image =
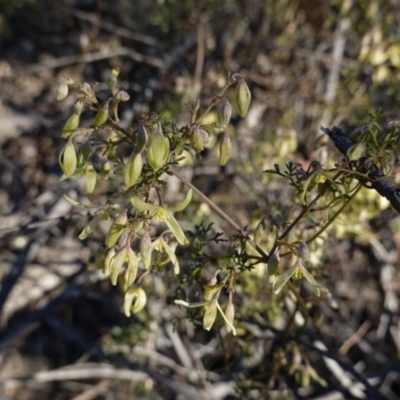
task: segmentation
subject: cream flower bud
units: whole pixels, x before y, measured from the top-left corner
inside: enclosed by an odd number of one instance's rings
[[[136,152],[138,153],[142,153],[145,148],[146,145],[148,140],[148,134],[143,121],[141,121],[139,127],[137,131],[136,142]]]
[[[149,146],[147,154],[147,160],[150,166],[155,170],[160,169],[165,163],[168,157],[169,151],[169,142],[168,138],[164,137],[160,130],[152,139]]]
[[[68,94],[68,86],[65,82],[60,84],[57,90],[56,97],[57,101],[60,101],[64,99]]]
[[[124,182],[127,188],[131,187],[136,183],[139,178],[141,174],[143,164],[142,159],[142,157],[140,153],[133,153],[129,159],[125,167],[124,174]]]
[[[98,127],[106,123],[108,119],[109,115],[108,111],[109,109],[109,102],[107,101],[104,105],[103,107],[98,113],[95,118],[93,125],[96,127]]]
[[[239,116],[244,117],[247,113],[251,100],[251,93],[244,79],[239,79],[237,83],[235,94],[235,104],[236,110],[239,115]]]
[[[218,109],[217,115],[218,117],[218,122],[223,125],[228,125],[230,121],[232,113],[232,108],[227,98],[223,98],[223,99]]]
[[[190,137],[190,143],[193,148],[198,152],[199,152],[203,151],[204,147],[204,142],[205,136],[198,124],[193,124],[192,129],[192,131]]]
[[[228,134],[225,132],[222,137],[219,143],[218,150],[218,154],[220,163],[223,167],[226,164],[230,156],[231,152],[231,140]]]
[[[75,104],[74,106],[74,110],[75,114],[80,115],[81,115],[82,111],[83,111],[83,107],[84,105],[82,101],[78,100]]]

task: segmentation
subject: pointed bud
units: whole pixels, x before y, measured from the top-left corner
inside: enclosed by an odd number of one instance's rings
[[[231,152],[231,140],[228,134],[225,132],[222,137],[219,143],[218,150],[218,154],[220,163],[223,167],[226,164],[230,156]]]
[[[142,159],[142,157],[140,153],[133,153],[131,157],[129,159],[125,167],[124,174],[124,183],[127,188],[131,187],[136,183],[139,178],[141,174],[143,164]]]
[[[59,164],[63,172],[67,178],[72,176],[74,173],[76,169],[77,163],[77,158],[74,147],[73,143],[70,141],[68,141],[64,148],[61,152],[59,158]]]
[[[215,321],[217,313],[217,299],[213,299],[215,300],[212,300],[207,309],[204,315],[203,322],[203,327],[204,329],[209,331],[213,325]]]
[[[223,98],[222,102],[219,107],[217,114],[218,118],[218,122],[223,125],[228,125],[230,121],[232,112],[232,108],[227,98]]]
[[[197,124],[193,124],[190,139],[190,143],[194,150],[198,151],[199,152],[203,151],[204,147],[204,145],[208,144],[209,140],[209,137],[207,133]]]
[[[101,173],[104,179],[107,180],[108,180],[110,175],[111,165],[109,160],[107,160],[103,162],[101,166]]]
[[[88,194],[92,194],[96,188],[98,180],[98,177],[96,172],[92,164],[93,163],[88,163],[85,169],[86,181],[86,193]]]
[[[243,118],[247,113],[251,100],[251,93],[244,79],[239,79],[237,83],[235,94],[235,107],[238,114],[240,116]]]
[[[60,101],[64,99],[68,94],[68,86],[65,82],[60,84],[57,90],[56,97],[57,101]]]
[[[80,115],[74,113],[67,121],[65,125],[64,126],[63,131],[61,136],[64,138],[68,138],[78,127],[80,122]]]
[[[164,137],[162,133],[158,131],[152,139],[149,146],[147,154],[147,160],[149,164],[153,169],[157,171],[159,169],[164,165],[167,160],[169,152],[169,142],[168,138]]]
[[[95,118],[93,125],[96,127],[97,127],[101,126],[107,122],[109,116],[108,112],[109,108],[109,102],[107,101],[104,105],[103,107],[98,113]]]
[[[138,153],[142,153],[145,148],[146,145],[148,140],[148,134],[143,121],[141,121],[137,132],[136,141],[136,152]]]

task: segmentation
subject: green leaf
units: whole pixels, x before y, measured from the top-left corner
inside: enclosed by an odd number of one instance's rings
[[[79,235],[79,239],[82,240],[86,239],[89,235],[97,226],[101,221],[103,216],[100,214],[98,214],[87,224]]]
[[[328,292],[328,290],[326,287],[320,286],[318,284],[313,276],[308,272],[304,266],[301,266],[301,271],[303,276],[312,286],[314,290],[315,295],[319,297],[320,296],[320,292],[321,290],[324,292]]]
[[[78,202],[74,200],[68,196],[64,194],[63,195],[63,196],[68,203],[75,207],[87,209],[98,209],[101,207],[98,205],[91,205],[93,204],[86,205]]]
[[[289,280],[294,274],[298,268],[298,267],[297,263],[295,265],[287,270],[277,277],[274,283],[273,288],[275,294],[278,294]]]
[[[356,161],[358,160],[365,155],[367,146],[365,142],[361,142],[356,144],[355,144],[348,149],[346,153],[347,157],[352,161]]]
[[[142,212],[147,211],[154,211],[159,207],[145,202],[141,199],[138,197],[136,196],[131,198],[131,202],[132,204],[137,210]]]
[[[169,207],[168,210],[174,212],[178,212],[183,210],[190,204],[192,197],[193,190],[191,188],[187,193],[185,199],[177,205],[173,207]]]

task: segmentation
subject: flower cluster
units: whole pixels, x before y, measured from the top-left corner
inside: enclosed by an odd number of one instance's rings
[[[83,240],[103,221],[112,219],[112,223],[105,238],[105,244],[96,255],[96,265],[110,280],[113,285],[119,285],[124,292],[124,311],[127,316],[143,309],[147,300],[143,279],[147,274],[171,264],[176,275],[181,271],[175,251],[177,245],[187,245],[189,241],[173,213],[182,211],[192,202],[192,188],[187,192],[183,201],[173,207],[164,206],[162,197],[163,177],[165,173],[171,173],[170,167],[179,163],[185,151],[193,157],[211,143],[211,135],[220,135],[217,150],[221,165],[225,165],[230,158],[232,145],[227,129],[232,115],[232,105],[224,93],[231,85],[235,87],[233,104],[239,116],[244,117],[250,107],[251,95],[244,79],[238,73],[231,76],[221,94],[215,96],[207,110],[199,116],[200,102],[191,110],[191,118],[187,125],[180,128],[163,126],[154,111],[143,115],[136,128],[125,128],[121,126],[119,115],[119,104],[129,100],[129,94],[120,88],[118,81],[119,69],[114,67],[106,83],[111,95],[103,102],[96,96],[95,85],[80,83],[68,78],[59,86],[56,96],[58,101],[62,101],[68,94],[71,87],[77,89],[78,93],[72,114],[65,124],[61,135],[67,142],[59,155],[59,163],[63,174],[62,179],[86,177],[86,194],[94,193],[100,180],[119,179],[122,183],[104,205],[83,204],[64,196],[74,207],[80,207],[91,211],[93,217],[78,236]],[[221,309],[215,296],[205,305],[205,329],[211,329],[218,309],[227,321],[228,330],[235,331],[232,324],[234,313],[230,293],[230,301],[224,314]],[[151,224],[163,224],[167,228],[155,238],[150,236]],[[205,124],[201,122],[215,106],[218,121]],[[93,119],[90,125],[82,126],[81,115],[85,112],[93,112]],[[123,145],[131,150],[127,157],[121,155],[119,149]]]

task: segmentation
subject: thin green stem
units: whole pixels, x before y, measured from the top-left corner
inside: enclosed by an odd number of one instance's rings
[[[287,236],[290,232],[297,224],[304,215],[308,213],[311,207],[318,201],[321,196],[321,195],[318,194],[308,205],[304,206],[302,210],[298,215],[286,229],[279,237],[279,240],[281,240]]]

